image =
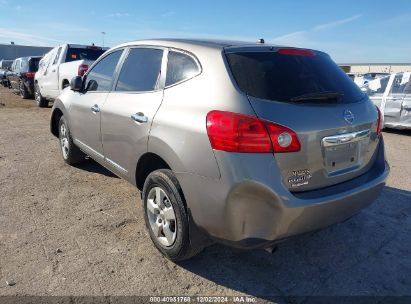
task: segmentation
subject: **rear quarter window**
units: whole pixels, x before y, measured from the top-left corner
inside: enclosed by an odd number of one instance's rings
[[[306,56],[283,54],[278,53],[275,51],[251,51],[249,52],[235,52],[226,54],[229,66],[236,82],[238,86],[242,91],[250,96],[263,99],[282,102],[292,102],[292,98],[308,94],[313,94],[325,92],[336,92],[342,95],[338,102],[343,103],[351,103],[359,101],[365,96],[361,91],[353,82],[331,59],[328,55],[320,52],[314,52],[314,56]]]
[[[200,72],[200,68],[195,59],[191,56],[182,52],[170,51],[168,55],[168,59],[166,81],[166,86],[170,86],[175,84],[189,79],[199,74]]]

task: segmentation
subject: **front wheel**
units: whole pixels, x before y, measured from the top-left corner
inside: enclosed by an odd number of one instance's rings
[[[144,210],[145,222],[152,240],[157,249],[168,258],[173,261],[180,261],[188,259],[199,253],[204,247],[193,248],[190,242],[189,233],[188,215],[185,207],[185,203],[181,188],[176,178],[171,170],[161,169],[153,172],[147,177],[144,184],[142,197],[144,206]]]
[[[35,85],[35,91],[34,96],[35,94],[35,100],[39,108],[40,107],[46,107],[48,106],[48,102],[41,94],[40,89],[37,83]]]
[[[59,140],[62,153],[63,159],[67,164],[72,165],[76,164],[84,160],[84,155],[78,147],[74,145],[67,123],[63,115],[59,122]]]

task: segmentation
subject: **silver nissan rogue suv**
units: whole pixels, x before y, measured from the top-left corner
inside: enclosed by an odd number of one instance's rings
[[[349,218],[374,201],[384,185],[390,168],[385,160],[380,113],[368,98],[332,60],[327,54],[315,50],[242,42],[172,39],[129,42],[115,47],[102,55],[83,77],[74,77],[71,82],[71,90],[65,90],[54,103],[51,118],[51,131],[59,140],[64,161],[71,165],[78,163],[87,155],[141,190],[146,224],[154,245],[168,258],[175,261],[190,258],[212,241],[217,241],[240,248],[272,248],[276,242],[295,235],[316,230]]]

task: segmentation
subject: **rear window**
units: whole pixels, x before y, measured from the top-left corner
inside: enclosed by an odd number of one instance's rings
[[[39,66],[40,58],[31,58],[29,62],[29,69],[31,72],[35,72],[38,71]]]
[[[102,55],[105,51],[101,49],[85,48],[68,48],[65,62],[69,62],[79,60],[87,60],[94,61]]]
[[[339,103],[351,103],[356,102],[362,99],[364,95],[361,91],[353,82],[331,59],[327,54],[317,52],[312,56],[303,56],[299,55],[281,54],[274,51],[270,52],[247,52],[229,53],[226,55],[233,75],[240,89],[250,96],[274,101],[287,102],[292,102],[292,99],[302,95],[332,92],[342,94]],[[326,99],[321,102],[331,102]]]

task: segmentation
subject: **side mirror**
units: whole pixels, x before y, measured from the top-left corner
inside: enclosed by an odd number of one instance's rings
[[[76,76],[71,79],[70,86],[71,90],[79,92],[82,90],[83,85],[83,81],[81,77],[80,76]]]

